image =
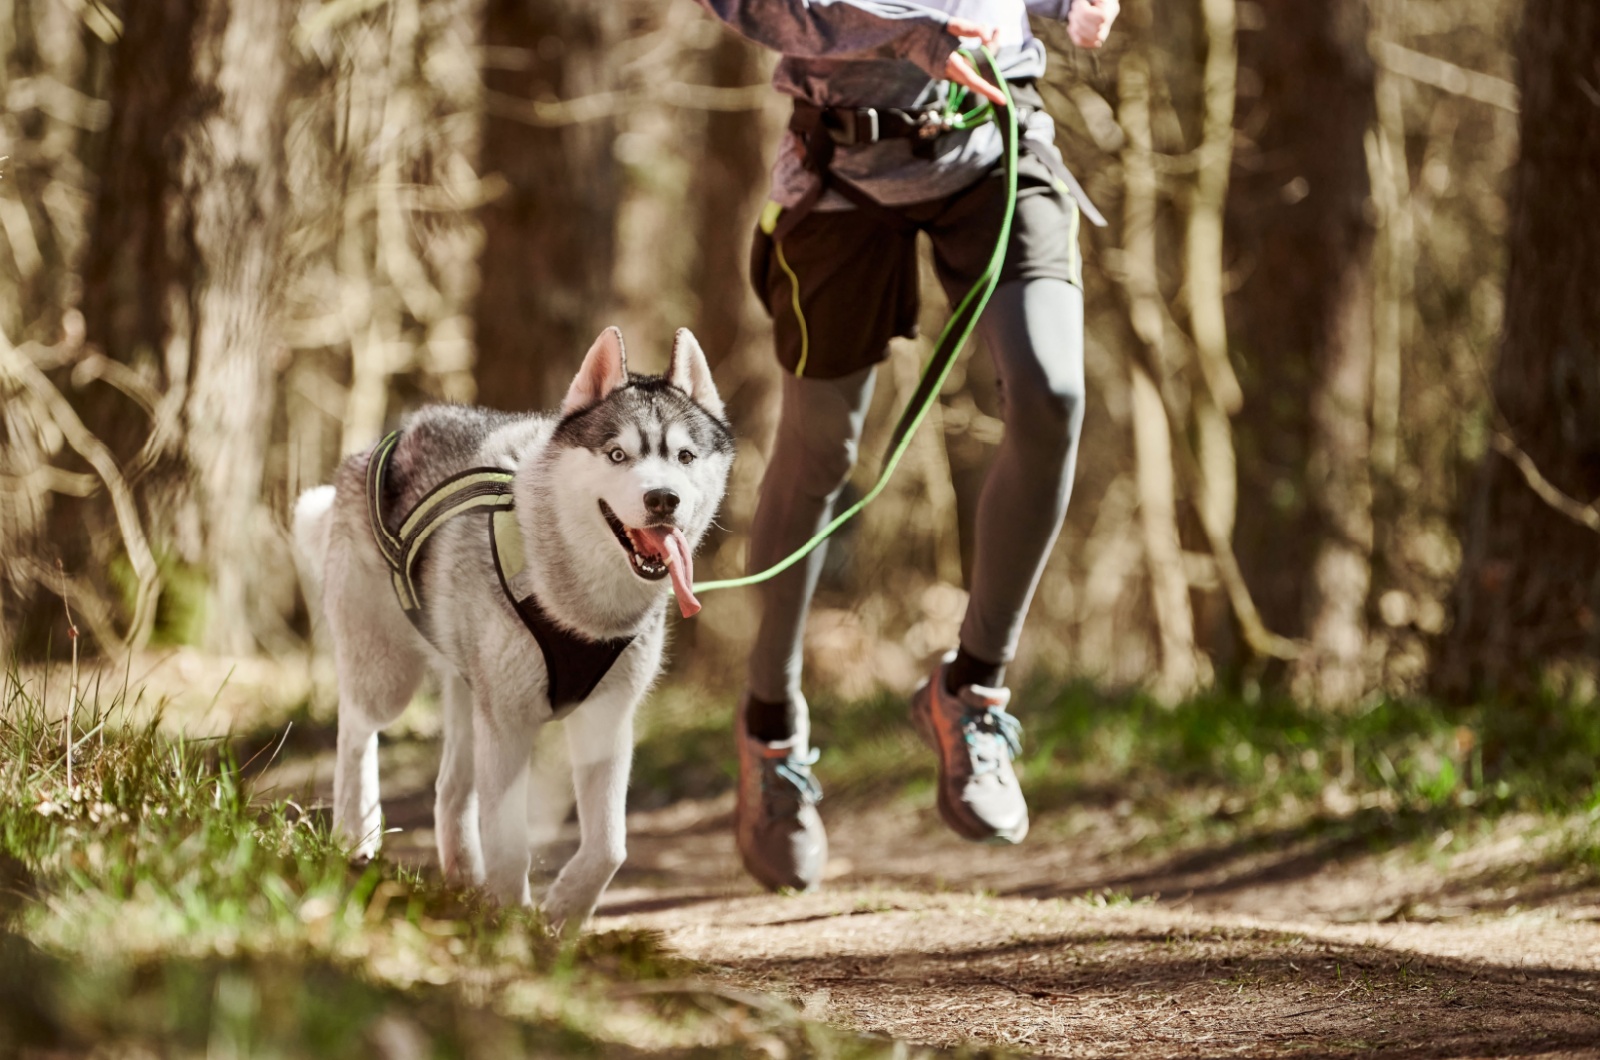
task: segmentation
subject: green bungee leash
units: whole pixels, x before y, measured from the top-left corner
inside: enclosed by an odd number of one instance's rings
[[[955,309],[940,334],[914,394],[893,433],[887,460],[870,490],[793,553],[763,571],[741,577],[714,580],[693,585],[694,594],[750,586],[767,581],[801,561],[874,500],[888,484],[916,432],[928,414],[998,284],[1009,240],[1017,200],[1019,131],[1012,92],[988,46],[981,51],[1006,99],[1005,159],[1007,186],[1006,205],[995,248],[985,269]],[[952,131],[973,128],[994,118],[994,105],[987,100],[965,112],[959,110],[968,92],[961,85],[953,87],[947,105],[947,122]]]

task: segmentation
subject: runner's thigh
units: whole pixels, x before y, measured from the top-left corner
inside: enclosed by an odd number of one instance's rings
[[[783,368],[801,377],[838,378],[883,361],[890,338],[915,335],[918,305],[915,233],[854,209],[846,211],[811,211],[779,243],[758,229],[752,257],[752,281],[773,319],[776,354]]]
[[[1081,288],[1081,259],[1079,251],[1079,217],[1076,203],[1042,163],[1025,152],[1019,160],[1017,205],[999,282],[1048,278],[1063,280]],[[958,302],[982,275],[993,255],[1006,208],[1006,180],[1003,167],[952,199],[928,225],[938,277],[953,305]]]

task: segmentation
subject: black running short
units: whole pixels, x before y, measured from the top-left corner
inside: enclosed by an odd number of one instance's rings
[[[920,230],[930,235],[937,274],[953,307],[965,295],[992,258],[1005,207],[1006,176],[1004,164],[963,191],[941,199],[884,210],[811,211],[778,243],[758,226],[751,256],[751,282],[773,319],[777,358],[788,372],[817,378],[838,378],[884,360],[891,337],[915,337],[919,306],[916,236]],[[1017,207],[1000,281],[1054,278],[1082,287],[1077,204],[1043,164],[1025,149],[1019,155]]]

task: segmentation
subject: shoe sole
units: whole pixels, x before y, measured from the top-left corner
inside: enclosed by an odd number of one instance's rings
[[[941,818],[949,829],[962,838],[972,842],[998,846],[1013,846],[1021,843],[1029,831],[1029,821],[1025,818],[1019,826],[1010,830],[997,831],[987,828],[974,829],[970,821],[957,813],[950,804],[941,781],[937,799],[937,806]]]

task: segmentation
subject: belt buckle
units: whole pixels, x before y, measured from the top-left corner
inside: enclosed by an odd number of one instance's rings
[[[881,138],[878,114],[874,108],[839,108],[827,112],[836,119],[838,124],[825,122],[828,133],[840,146],[847,146],[875,143]]]

